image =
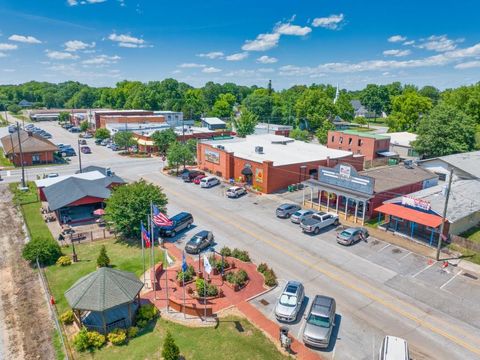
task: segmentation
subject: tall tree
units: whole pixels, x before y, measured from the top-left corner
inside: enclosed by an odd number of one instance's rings
[[[129,131],[119,131],[114,134],[113,139],[115,144],[117,144],[120,148],[124,148],[126,149],[137,144],[137,142],[133,135],[133,133]]]
[[[257,125],[258,121],[258,116],[246,109],[242,111],[242,112],[239,118],[233,120],[233,124],[238,137],[244,137],[248,135],[253,134],[255,130],[255,126]]]
[[[269,121],[272,114],[273,100],[267,89],[257,89],[244,100],[243,104],[246,109],[250,112],[257,116],[261,121],[265,122]]]
[[[177,142],[175,142],[170,145],[168,149],[167,154],[168,163],[170,167],[175,167],[178,173],[178,166],[193,163],[195,158],[195,154],[192,151],[191,147],[186,142],[185,144]]]
[[[401,95],[394,97],[392,101],[392,112],[388,119],[389,130],[393,132],[396,131],[415,131],[421,118],[427,115],[432,107],[432,103],[430,99],[420,95],[415,91],[410,90],[405,92]]]
[[[228,118],[232,116],[233,114],[233,107],[236,101],[236,100],[235,96],[229,93],[225,94],[220,94],[217,100],[216,100],[211,112],[213,116],[215,116],[223,118]]]
[[[319,88],[307,89],[299,98],[295,106],[298,120],[307,120],[310,130],[314,131],[322,126],[325,120],[333,118],[337,113],[337,109],[333,103],[333,97],[328,96],[327,92]]]
[[[318,128],[315,134],[320,144],[326,144],[328,140],[328,131],[332,130],[336,129],[335,128],[332,122],[328,120],[325,120],[322,125],[322,126]]]
[[[158,148],[158,152],[163,155],[167,155],[166,154],[170,145],[176,141],[177,137],[176,132],[172,129],[165,129],[167,130],[159,131],[155,131],[152,135],[151,137],[153,141],[155,146]]]
[[[389,94],[386,87],[373,84],[368,84],[366,88],[362,92],[360,99],[362,104],[371,112],[375,113],[375,118],[381,115],[383,111],[387,111],[389,106]]]
[[[203,92],[199,89],[188,89],[185,93],[184,97],[184,101],[182,111],[184,112],[184,116],[191,117],[196,120],[199,120],[202,115],[207,109],[207,104],[204,97]]]

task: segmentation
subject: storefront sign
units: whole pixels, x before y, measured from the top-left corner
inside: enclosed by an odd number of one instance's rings
[[[370,195],[372,195],[374,190],[374,179],[370,177],[359,175],[354,167],[348,164],[338,164],[335,168],[319,167],[319,182],[348,190],[359,192]]]
[[[340,165],[339,168],[339,174],[340,176],[349,178],[351,175],[351,167],[349,166],[344,165]]]
[[[220,156],[218,152],[205,149],[205,157],[206,161],[217,164],[220,164]]]
[[[261,168],[256,168],[255,173],[255,181],[258,183],[263,183],[263,169]]]
[[[428,211],[432,208],[430,202],[421,199],[417,199],[409,196],[403,196],[402,199],[402,205],[418,208],[423,210]]]

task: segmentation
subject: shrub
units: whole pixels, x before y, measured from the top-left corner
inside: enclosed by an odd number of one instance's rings
[[[146,326],[149,322],[158,316],[158,310],[155,306],[151,304],[141,306],[138,310],[137,315],[137,325],[142,328]]]
[[[101,348],[105,343],[106,339],[105,336],[95,331],[89,331],[87,334],[90,347],[97,349]]]
[[[122,329],[116,328],[109,333],[107,337],[108,337],[109,342],[116,346],[123,345],[127,342],[127,337],[126,330]]]
[[[216,258],[213,255],[209,257],[209,261],[212,267],[219,273],[221,273],[222,269],[222,259],[220,258]],[[229,262],[225,260],[223,262],[223,268],[224,270],[229,268],[230,266]]]
[[[245,262],[251,262],[248,252],[244,250],[240,250],[236,248],[232,251],[232,255],[233,257]]]
[[[264,276],[264,284],[270,287],[277,285],[277,279],[276,275],[272,269],[269,269],[265,271]]]
[[[244,286],[246,282],[248,279],[248,274],[243,270],[239,270],[239,271],[227,273],[226,277],[226,281],[229,283],[236,285],[240,287]]]
[[[61,249],[59,245],[55,240],[47,238],[33,238],[23,247],[22,255],[25,260],[30,261],[33,265],[38,257],[39,262],[43,265],[51,265],[55,263],[59,258],[62,254]]]
[[[218,287],[212,284],[205,284],[205,283],[204,279],[197,279],[196,282],[196,288],[197,292],[200,297],[205,297],[205,291],[207,297],[216,296],[218,295]]]
[[[220,252],[223,256],[227,257],[232,255],[231,249],[229,247],[225,246],[220,250]]]
[[[86,328],[82,328],[78,334],[74,338],[73,342],[75,347],[77,351],[82,352],[92,348],[99,349],[104,345],[105,341],[105,336],[95,331],[89,332]]]
[[[74,321],[74,314],[72,310],[68,310],[66,311],[60,315],[60,321],[65,324],[72,324]]]
[[[62,266],[68,266],[72,264],[71,258],[68,255],[59,257],[56,263],[57,265]]]
[[[268,267],[266,263],[261,263],[259,266],[258,264],[257,271],[263,274],[268,270]]]
[[[186,268],[188,269],[184,272],[182,271],[178,272],[177,276],[177,280],[180,282],[184,281],[187,282],[192,280],[195,274],[194,266],[190,265]]]
[[[102,245],[99,256],[98,255],[97,262],[97,266],[100,267],[108,267],[110,263],[110,260],[107,254],[105,245]]]
[[[128,328],[127,333],[127,337],[130,339],[134,338],[138,335],[139,329],[139,328],[135,326],[131,326],[133,327]]]
[[[162,355],[163,359],[166,360],[178,360],[180,355],[180,351],[173,338],[170,332],[168,331],[167,331],[163,346]]]

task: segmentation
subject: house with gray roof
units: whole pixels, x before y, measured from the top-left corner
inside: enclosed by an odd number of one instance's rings
[[[423,168],[437,174],[442,181],[447,181],[450,170],[454,169],[454,179],[460,178],[461,179],[480,179],[480,151],[473,151],[471,152],[461,153],[428,159],[418,161],[418,165]]]

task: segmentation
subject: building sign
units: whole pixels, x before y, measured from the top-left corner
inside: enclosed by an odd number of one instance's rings
[[[409,196],[402,196],[402,205],[404,205],[421,209],[427,211],[431,210],[431,206],[430,202],[421,199],[417,199]]]
[[[372,195],[374,191],[374,178],[359,175],[354,167],[348,164],[338,164],[335,168],[319,167],[319,176],[318,181],[328,186],[329,185],[345,189],[370,195]]]
[[[220,164],[220,156],[218,152],[205,149],[205,157],[206,161],[217,164]]]
[[[263,169],[261,168],[256,168],[255,173],[255,181],[258,183],[263,183]]]

